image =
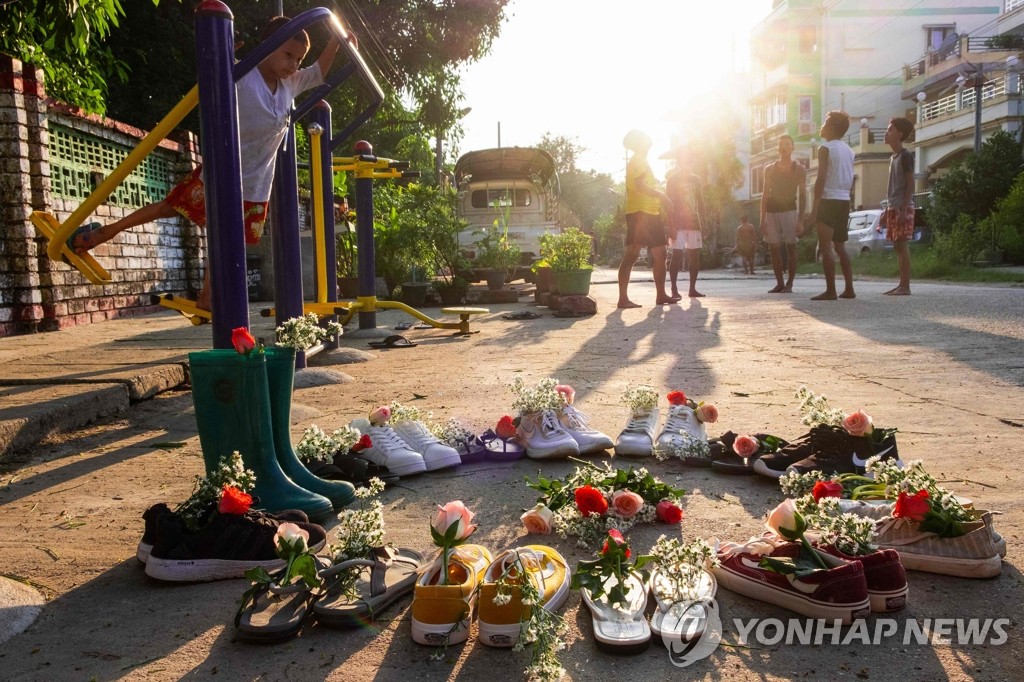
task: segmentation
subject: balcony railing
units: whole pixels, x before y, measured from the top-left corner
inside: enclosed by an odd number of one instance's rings
[[[926,102],[921,105],[921,122],[926,122],[962,109],[974,108],[975,102],[975,88],[966,88],[959,93],[955,93],[932,102]],[[991,99],[1007,93],[1007,76],[1000,76],[985,83],[982,89],[982,101]],[[959,107],[957,101],[959,96],[960,102]]]
[[[994,36],[964,36],[953,43],[939,50],[930,52],[916,62],[905,67],[905,81],[909,81],[919,77],[925,75],[939,65],[946,61],[963,58],[973,61],[987,61],[986,57],[982,56],[976,57],[972,55],[984,55],[985,53],[1000,52],[1008,53],[1024,48],[1024,37],[1012,35],[996,35]],[[1024,6],[1024,0],[1006,0],[1008,7],[1012,1],[1015,7]]]
[[[1009,13],[1018,8],[1024,6],[1024,0],[1005,0],[1005,13]]]

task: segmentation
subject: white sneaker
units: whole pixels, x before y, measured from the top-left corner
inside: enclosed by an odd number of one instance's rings
[[[391,473],[401,477],[425,472],[427,468],[423,456],[408,446],[389,424],[364,426],[360,430],[369,435],[372,443],[370,447],[360,451],[357,456],[379,465],[386,467]]]
[[[658,443],[669,443],[679,438],[680,433],[685,433],[696,440],[707,441],[707,435],[705,425],[697,419],[693,409],[685,405],[670,405],[665,424],[656,441]]]
[[[588,454],[613,448],[613,442],[610,437],[605,434],[590,428],[588,424],[590,418],[585,414],[577,410],[572,405],[566,405],[556,414],[563,429],[577,442],[580,454]]]
[[[553,409],[522,415],[518,429],[522,441],[526,443],[526,453],[528,457],[538,459],[563,458],[580,454],[580,448],[575,439],[563,429]]]
[[[619,436],[615,444],[615,454],[622,456],[647,456],[652,455],[654,440],[654,435],[659,419],[659,411],[657,407],[645,411],[634,412],[629,421]]]
[[[392,424],[393,429],[410,448],[420,454],[425,463],[427,472],[455,466],[461,463],[461,456],[457,450],[444,444],[434,436],[430,432],[422,422],[413,420],[408,420]]]

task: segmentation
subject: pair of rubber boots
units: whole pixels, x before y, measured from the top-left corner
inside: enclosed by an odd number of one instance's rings
[[[354,487],[348,482],[323,480],[311,474],[298,458],[291,445],[290,416],[295,369],[295,351],[287,348],[270,348],[261,353],[254,351],[246,356],[231,350],[208,350],[189,354],[193,400],[197,425],[207,473],[215,471],[222,457],[238,450],[246,467],[257,476],[253,495],[259,498],[259,507],[273,513],[293,508],[303,511],[313,520],[325,519],[354,500]]]

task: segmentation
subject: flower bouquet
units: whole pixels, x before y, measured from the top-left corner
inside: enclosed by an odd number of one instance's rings
[[[801,422],[807,426],[825,425],[837,430],[841,429],[852,438],[864,440],[868,453],[898,460],[895,436],[896,428],[876,428],[871,417],[862,410],[851,413],[847,413],[830,405],[826,396],[813,393],[805,385],[797,391],[796,396],[800,401]]]
[[[631,561],[632,551],[622,534],[616,529],[606,531],[603,544],[594,560],[579,562],[573,573],[571,587],[580,590],[584,602],[591,612],[595,639],[600,648],[617,653],[634,653],[644,649],[650,644],[651,630],[644,616],[650,572],[644,567],[655,559],[650,555],[640,555]]]
[[[342,325],[334,321],[330,321],[321,326],[319,316],[312,312],[304,315],[288,319],[275,329],[277,336],[276,346],[292,348],[298,351],[304,351],[321,342],[340,336],[343,332]]]
[[[527,531],[537,533],[556,533],[562,537],[576,536],[581,547],[591,547],[604,538],[609,530],[626,531],[637,523],[648,523],[658,520],[664,523],[679,523],[684,515],[677,501],[686,491],[668,486],[653,476],[644,468],[614,469],[608,464],[586,463],[562,479],[547,479],[539,475],[536,482],[526,478],[527,486],[541,493],[536,506],[521,517]]]
[[[672,641],[688,642],[700,638],[706,628],[714,607],[710,602],[715,596],[718,584],[710,570],[718,565],[717,557],[711,545],[701,538],[684,544],[680,540],[662,535],[658,539],[651,552],[657,567],[651,578],[652,591],[659,608],[651,617],[651,629],[669,649]]]
[[[230,455],[222,457],[217,468],[205,476],[197,477],[192,494],[173,511],[182,520],[189,531],[195,531],[208,524],[213,515],[217,513],[245,514],[252,502],[252,497],[247,494],[255,488],[256,477],[252,470],[246,469],[239,451],[235,451]],[[239,511],[240,506],[245,506]]]
[[[487,450],[482,439],[474,434],[459,421],[454,418],[449,418],[448,422],[431,424],[430,429],[434,436],[443,443],[457,450],[463,463],[475,463],[483,460],[486,456]]]

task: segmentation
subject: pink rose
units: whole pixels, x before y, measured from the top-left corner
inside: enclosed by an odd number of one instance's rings
[[[796,539],[801,536],[806,528],[806,522],[796,508],[796,503],[794,499],[786,499],[769,513],[765,524],[767,528],[777,535],[792,540]]]
[[[848,415],[843,419],[842,426],[851,436],[861,436],[870,435],[873,430],[872,418],[861,410]]]
[[[760,442],[754,437],[747,435],[740,435],[734,440],[733,447],[734,452],[739,456],[746,459],[758,453],[760,449]]]
[[[294,523],[287,522],[279,525],[274,537],[275,545],[280,555],[286,556],[291,552],[297,554],[305,552],[308,548],[309,533]]]
[[[713,423],[717,422],[719,414],[716,406],[709,403],[705,403],[698,406],[695,411],[695,414],[699,421],[703,423]]]
[[[567,405],[572,405],[574,400],[575,390],[569,385],[557,385],[553,388],[555,392],[560,395],[563,401]]]
[[[537,504],[534,508],[521,515],[521,520],[528,533],[535,534],[551,534],[551,524],[553,516],[553,512],[546,506],[542,504]]]
[[[446,536],[447,530],[457,523],[459,528],[454,532],[453,540],[458,541],[466,540],[478,527],[471,524],[475,514],[466,508],[462,501],[452,501],[443,506],[438,505],[438,513],[432,525],[434,530],[441,536]]]
[[[636,515],[644,505],[644,500],[640,495],[632,491],[623,489],[614,492],[611,500],[614,511],[622,518],[630,518]]]
[[[667,524],[676,524],[680,523],[684,515],[683,511],[674,500],[665,499],[657,503],[656,508],[656,515],[659,520]]]
[[[369,421],[374,425],[380,425],[385,423],[391,418],[391,411],[389,407],[385,406],[380,406],[369,413]]]

